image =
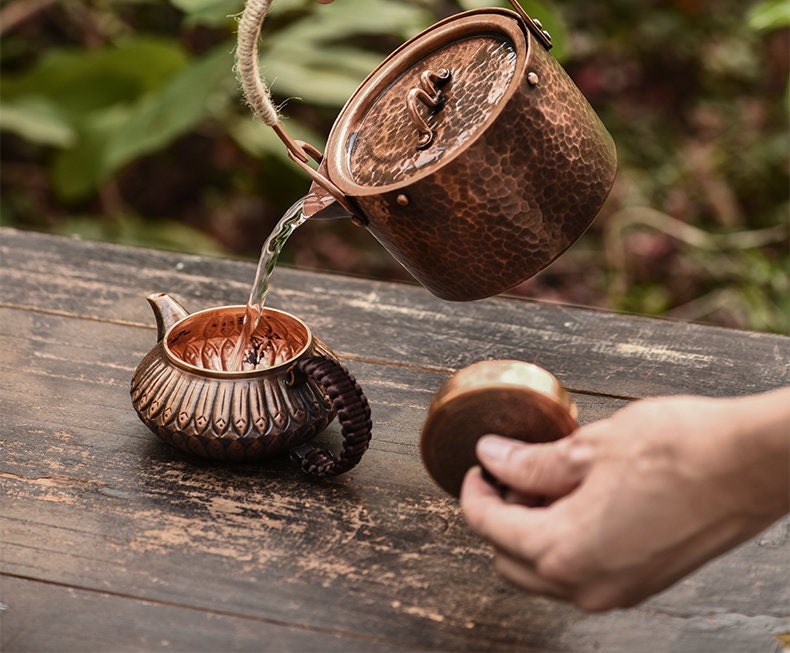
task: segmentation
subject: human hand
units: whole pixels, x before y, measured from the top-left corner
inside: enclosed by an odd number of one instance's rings
[[[478,441],[477,454],[484,467],[509,488],[504,495],[484,480],[478,467],[466,475],[460,501],[469,526],[494,545],[496,571],[525,589],[564,599],[590,611],[633,605],[668,586],[712,558],[758,533],[790,510],[790,387],[773,392],[735,400],[680,397],[638,401],[602,421],[586,425],[560,441],[544,444],[527,444],[490,435]]]

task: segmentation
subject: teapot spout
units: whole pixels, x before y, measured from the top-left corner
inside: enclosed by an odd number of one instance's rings
[[[189,312],[176,300],[171,295],[161,292],[149,294],[146,298],[154,313],[156,321],[157,333],[157,342],[161,341],[170,327],[182,319],[188,316]]]

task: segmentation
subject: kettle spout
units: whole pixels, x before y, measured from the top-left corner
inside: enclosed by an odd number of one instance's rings
[[[157,342],[161,341],[164,337],[169,328],[182,319],[190,314],[180,303],[167,293],[160,292],[148,295],[146,299],[150,305],[155,315],[157,331]]]
[[[367,224],[367,219],[354,208],[353,202],[340,191],[329,179],[327,175],[327,165],[326,160],[322,160],[314,174],[312,184],[307,194],[303,199],[302,212],[308,218],[330,219],[345,218],[351,218],[356,224],[363,225]]]
[[[302,212],[308,218],[331,219],[344,218],[354,218],[353,214],[343,206],[340,203],[337,199],[326,191],[319,184],[315,183],[311,186],[309,193],[303,198]]]

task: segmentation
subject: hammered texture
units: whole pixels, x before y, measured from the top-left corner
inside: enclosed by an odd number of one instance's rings
[[[282,454],[309,440],[326,427],[335,415],[335,409],[318,383],[308,376],[293,384],[289,365],[251,375],[219,378],[195,373],[171,363],[160,341],[145,357],[138,366],[131,382],[132,403],[140,418],[157,436],[180,450],[199,456],[224,461],[253,461]],[[314,339],[312,346],[300,356],[299,360],[315,356],[334,356],[326,346]],[[214,336],[208,344],[212,347],[222,346]]]
[[[477,135],[500,102],[514,73],[516,60],[515,45],[501,35],[485,35],[452,43],[432,53],[396,80],[376,102],[362,120],[348,156],[348,168],[355,182],[363,186],[383,186],[402,181],[440,166],[446,157]],[[405,99],[411,89],[419,86],[419,74],[424,70],[438,70],[445,68],[452,71],[452,78],[439,92],[445,103],[440,110],[431,110],[423,106],[421,112],[436,136],[431,146],[424,150],[417,149],[419,132],[405,109]]]
[[[353,198],[369,221],[368,229],[413,276],[437,296],[450,300],[473,300],[504,292],[539,272],[566,250],[590,225],[611,188],[616,170],[616,151],[612,139],[589,104],[555,59],[529,34],[530,45],[527,65],[517,91],[506,101],[499,116],[455,157],[449,157],[427,176],[412,179],[414,172],[407,169],[397,190]],[[410,130],[401,126],[402,119],[385,122],[379,135],[386,142],[411,139]],[[449,120],[442,115],[453,110],[448,87],[448,102],[436,119]],[[441,125],[437,124],[437,142],[442,143]],[[452,65],[453,83],[457,91],[458,78]],[[361,158],[354,164],[361,168],[366,164]],[[374,170],[381,164],[378,160],[372,163]]]

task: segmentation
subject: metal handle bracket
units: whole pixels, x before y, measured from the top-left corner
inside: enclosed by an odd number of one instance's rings
[[[527,28],[538,40],[542,44],[546,50],[550,50],[553,46],[550,33],[543,28],[539,20],[531,18],[526,12],[518,0],[509,0],[511,5],[522,20]]]

